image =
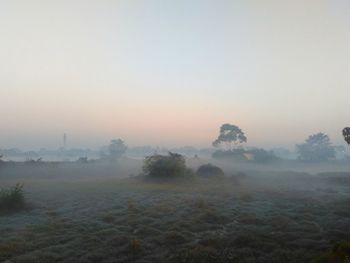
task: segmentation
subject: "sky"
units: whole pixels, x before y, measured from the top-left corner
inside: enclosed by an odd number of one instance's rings
[[[221,124],[230,123],[238,125],[247,135],[249,145],[263,147],[292,146],[305,140],[308,135],[321,131],[328,134],[334,143],[343,144],[341,129],[350,124],[350,1],[346,0],[116,0],[56,0],[0,0],[0,148],[16,147],[25,149],[56,148],[61,147],[63,132],[68,133],[68,145],[72,147],[96,147],[107,144],[111,138],[122,138],[129,146],[142,145],[175,146],[190,145],[208,148],[217,135]]]

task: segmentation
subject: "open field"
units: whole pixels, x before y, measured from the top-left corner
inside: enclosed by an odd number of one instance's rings
[[[18,182],[24,183],[24,189],[28,207],[23,211],[12,214],[1,214],[0,219],[0,262],[165,262],[329,262],[320,258],[337,243],[350,238],[350,172],[316,174],[268,169],[258,172],[252,167],[243,171],[246,175],[239,178],[229,176],[238,172],[230,164],[223,167],[228,177],[209,179],[196,178],[188,182],[184,181],[175,183],[150,183],[141,180],[136,176],[140,170],[140,162],[135,164],[128,161],[120,165],[105,166],[98,163],[76,164],[56,164],[52,163],[35,165],[13,164],[0,168],[0,180],[2,186],[12,185]],[[193,168],[198,164],[192,162]]]

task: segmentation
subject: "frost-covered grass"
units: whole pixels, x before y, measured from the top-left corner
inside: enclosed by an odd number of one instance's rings
[[[26,173],[18,174],[15,178],[25,182],[27,198],[34,208],[29,211],[0,216],[0,262],[8,260],[12,262],[270,262],[338,262],[329,260],[336,258],[334,250],[345,254],[347,247],[343,240],[350,240],[350,190],[348,185],[339,184],[337,180],[331,184],[326,175],[312,175],[304,173],[284,172],[263,173],[247,171],[247,175],[238,182],[230,177],[217,179],[197,179],[188,183],[161,183],[145,182],[134,177],[128,178],[97,177],[85,179],[81,174],[79,180],[69,181],[69,170],[65,170],[64,180],[52,179],[38,175],[38,180],[34,176],[26,177]],[[1,177],[9,185],[13,183],[12,178]]]

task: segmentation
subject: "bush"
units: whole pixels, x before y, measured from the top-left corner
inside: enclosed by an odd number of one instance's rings
[[[185,159],[182,155],[174,153],[169,152],[169,155],[158,155],[158,154],[146,157],[144,161],[143,170],[148,176],[155,178],[176,178],[185,176],[189,174],[190,170],[186,167],[185,163]]]
[[[272,152],[274,151],[267,151],[263,149],[258,148],[254,148],[246,152],[251,155],[253,159],[252,160],[256,162],[263,163],[265,163],[278,160],[279,158]]]
[[[25,207],[25,203],[23,191],[23,185],[18,183],[13,187],[8,189],[1,189],[0,192],[0,211],[5,212],[9,212],[19,210]]]
[[[216,166],[209,163],[205,165],[201,165],[198,169],[196,173],[197,175],[205,177],[219,176],[223,176],[224,174],[223,170],[219,167]]]

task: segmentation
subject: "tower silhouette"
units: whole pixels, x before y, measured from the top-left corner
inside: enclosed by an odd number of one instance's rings
[[[65,132],[63,135],[63,148],[66,149],[67,141],[67,135]]]

